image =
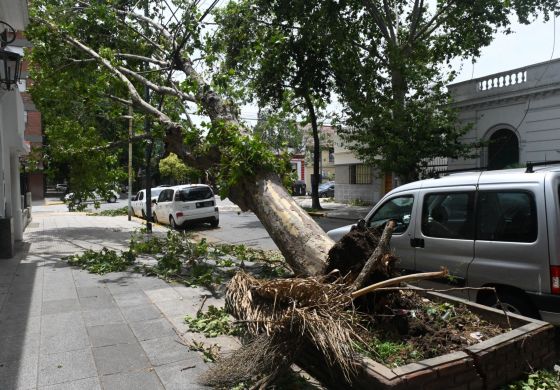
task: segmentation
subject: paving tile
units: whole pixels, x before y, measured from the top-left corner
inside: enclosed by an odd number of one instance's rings
[[[152,304],[146,304],[137,306],[123,307],[121,310],[123,315],[128,322],[132,322],[145,321],[157,319],[162,317],[162,314],[158,308]]]
[[[0,337],[6,337],[13,336],[19,334],[25,333],[29,334],[34,333],[39,333],[40,329],[41,322],[41,318],[38,316],[34,317],[24,317],[9,319],[4,319],[0,320]]]
[[[79,312],[69,312],[43,316],[41,327],[41,335],[40,350],[42,354],[49,354],[75,350],[84,348],[90,346],[90,342],[86,330],[84,322]]]
[[[96,375],[96,370],[91,348],[86,349],[47,355],[41,355],[39,358],[39,369],[38,378],[39,386],[44,386],[58,384],[92,377]]]
[[[93,347],[99,347],[127,343],[135,343],[136,339],[134,335],[127,324],[123,323],[124,324],[111,324],[87,327],[87,330]]]
[[[144,291],[147,296],[155,303],[163,301],[172,300],[177,300],[182,297],[172,288],[169,285],[164,287],[155,289],[145,289]]]
[[[0,363],[22,359],[26,356],[35,355],[39,354],[39,341],[40,337],[39,333],[21,333],[7,337],[3,337],[0,333]]]
[[[47,315],[63,313],[71,312],[80,311],[80,305],[77,296],[76,298],[70,299],[52,300],[43,302],[42,314]]]
[[[112,308],[116,309],[117,306],[111,295],[99,295],[101,296],[84,297],[79,299],[83,311],[91,310],[108,309]]]
[[[78,297],[75,287],[73,286],[61,287],[57,286],[53,286],[48,288],[44,288],[43,293],[43,301],[53,301],[62,300],[77,299]]]
[[[83,287],[76,287],[76,290],[79,298],[92,297],[109,296],[112,294],[111,293],[107,287],[103,286],[87,286]]]
[[[125,321],[122,315],[120,310],[117,308],[110,308],[108,309],[90,310],[82,312],[82,316],[84,320],[85,325],[87,326],[104,325],[109,324],[124,323]]]
[[[143,291],[139,290],[141,291],[127,292],[121,294],[117,294],[113,293],[113,296],[117,304],[122,308],[132,306],[151,304],[150,299],[145,295]]]
[[[195,315],[201,305],[196,305],[191,302],[184,299],[178,300],[171,300],[155,302],[157,306],[167,317],[171,317],[181,315]]]
[[[150,363],[139,343],[134,344],[121,344],[103,347],[93,348],[93,354],[97,368],[100,374],[105,375],[128,371],[150,368]]]
[[[155,372],[146,370],[141,371],[127,372],[103,376],[101,379],[104,390],[153,390],[164,389],[158,377]]]
[[[35,301],[28,303],[6,305],[2,307],[2,310],[0,310],[0,320],[4,320],[20,318],[26,318],[33,317],[41,315],[43,304],[42,302]]]
[[[152,365],[157,366],[184,360],[188,359],[198,354],[196,352],[192,352],[184,345],[179,342],[179,338],[176,336],[174,337],[170,337],[158,338],[150,340],[142,341],[140,343],[147,355]]]
[[[101,390],[101,386],[97,377],[88,378],[72,381],[44,387],[40,387],[39,390]]]
[[[134,322],[129,324],[137,338],[141,341],[164,337],[168,336],[172,336],[176,335],[171,325],[167,319],[163,318],[159,319],[141,322]]]
[[[0,389],[13,390],[34,389],[37,384],[38,355],[27,355],[19,360],[11,361],[0,364]]]
[[[209,366],[203,362],[201,356],[183,361],[155,367],[156,372],[158,375],[166,390],[182,390],[187,389],[191,390],[206,389],[211,389],[199,383],[198,384],[199,376],[207,370]]]

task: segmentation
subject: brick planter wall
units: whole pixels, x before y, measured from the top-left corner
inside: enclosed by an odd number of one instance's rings
[[[484,319],[505,326],[511,323],[512,330],[461,351],[391,369],[366,357],[357,369],[358,373],[352,380],[352,387],[345,381],[341,372],[335,367],[330,367],[315,348],[308,345],[298,357],[297,364],[328,387],[334,389],[372,389],[401,390],[405,389],[424,390],[456,390],[495,389],[520,377],[532,369],[551,366],[555,358],[555,331],[553,326],[547,323],[518,315],[509,314],[509,322],[503,312],[453,297],[428,292],[430,299],[455,303],[464,303],[474,312]]]

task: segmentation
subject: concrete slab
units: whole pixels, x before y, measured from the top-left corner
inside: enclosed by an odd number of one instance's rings
[[[192,390],[205,389],[209,389],[209,388],[198,383],[198,378],[208,367],[208,365],[198,358],[195,358],[187,360],[157,367],[155,369],[166,390],[182,390],[187,389]]]
[[[82,312],[82,316],[84,320],[85,326],[91,326],[113,324],[122,323],[126,322],[118,308],[110,308],[108,309],[89,310]]]
[[[44,386],[58,384],[96,376],[97,374],[91,348],[48,355],[41,355],[39,359],[38,386]]]
[[[2,363],[0,365],[0,389],[23,390],[32,389],[37,386],[38,354],[34,355],[24,355],[21,359]]]
[[[43,387],[39,387],[39,390],[102,390],[99,381],[98,377],[89,378],[77,380],[59,384],[48,386]]]
[[[176,336],[174,337],[167,337],[148,340],[140,342],[141,345],[145,351],[152,365],[157,366],[171,363],[193,358],[197,356],[196,352],[191,352],[187,346],[183,345],[181,340]]]
[[[76,294],[76,298],[47,301],[43,303],[42,311],[41,315],[47,315],[64,313],[73,312],[77,312],[81,310],[81,307]]]
[[[154,390],[165,389],[155,372],[151,371],[136,371],[134,372],[127,372],[104,376],[101,378],[104,390]]]
[[[164,318],[159,319],[146,321],[130,323],[132,330],[138,339],[141,341],[164,337],[169,336],[173,336],[176,334],[174,331],[172,326],[168,320]]]
[[[102,375],[114,374],[117,373],[143,369],[147,369],[151,367],[150,363],[144,351],[138,343],[132,344],[119,344],[117,345],[93,348],[93,354],[98,371]]]
[[[108,324],[88,327],[87,330],[91,343],[93,347],[100,347],[119,344],[123,344],[135,343],[136,339],[134,335],[127,324],[123,323],[124,324]]]
[[[163,316],[161,312],[155,305],[151,304],[144,304],[146,305],[141,305],[125,307],[121,309],[123,317],[129,322],[135,322],[152,320],[161,318]]]

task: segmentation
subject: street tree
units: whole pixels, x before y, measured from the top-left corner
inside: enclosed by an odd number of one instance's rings
[[[304,146],[304,136],[302,132],[297,119],[293,113],[282,110],[274,110],[270,108],[259,110],[258,120],[253,129],[254,134],[270,146],[274,152],[278,155],[289,150],[295,153],[302,153]]]
[[[456,118],[446,86],[457,75],[450,69],[450,60],[457,58],[477,58],[482,48],[488,45],[498,31],[509,33],[511,24],[515,17],[522,23],[528,23],[542,13],[546,21],[551,14],[560,12],[559,3],[551,0],[471,0],[465,1],[389,0],[333,1],[321,2],[322,7],[335,10],[329,13],[332,17],[329,28],[324,30],[324,38],[332,43],[333,53],[330,63],[336,76],[337,88],[344,110],[339,122],[340,132],[348,145],[360,158],[384,171],[395,172],[406,181],[414,180],[430,159],[437,157],[464,157],[471,154],[476,144],[468,144],[461,138],[469,128],[457,126]],[[277,8],[288,7],[291,0],[280,0]]]
[[[209,10],[198,10],[198,1],[151,2],[148,16],[144,16],[144,10],[136,8],[136,2],[122,0],[92,1],[58,0],[36,0],[31,3],[30,16],[32,22],[27,32],[34,45],[32,56],[36,82],[33,95],[42,112],[46,112],[56,106],[64,118],[74,117],[74,124],[79,124],[79,111],[89,112],[105,107],[101,114],[126,112],[131,105],[137,115],[142,115],[155,124],[149,134],[138,128],[132,138],[150,143],[160,140],[165,145],[165,154],[174,153],[188,165],[204,171],[214,168],[222,196],[227,196],[243,210],[251,210],[257,215],[294,271],[302,275],[318,274],[324,270],[327,252],[334,243],[311,218],[294,202],[285,189],[282,181],[289,168],[288,162],[278,158],[261,140],[251,136],[250,131],[239,121],[237,104],[231,99],[226,77],[208,72],[204,62],[211,63],[203,39],[205,18]],[[88,127],[92,139],[98,140],[98,149],[110,156],[110,146],[127,137],[123,131],[110,128]],[[60,131],[60,147],[64,146],[64,139],[74,137],[71,126],[54,126],[52,131]],[[205,115],[209,119],[196,127],[188,117],[193,112]],[[79,102],[80,109],[67,116],[61,106]],[[47,84],[56,87],[56,99],[47,100],[48,91],[41,86]],[[119,139],[110,141],[97,135],[107,131]],[[149,99],[142,92],[147,85],[151,92]],[[75,151],[79,144],[67,144]]]
[[[331,48],[329,42],[321,38],[322,30],[321,26],[328,20],[323,8],[316,3],[304,0],[296,0],[285,2],[243,0],[230,2],[217,15],[216,20],[219,26],[218,34],[214,37],[213,46],[223,57],[222,69],[239,78],[239,84],[255,97],[259,105],[271,105],[276,108],[288,104],[300,108],[305,114],[306,122],[311,127],[313,139],[313,174],[311,184],[312,208],[321,209],[318,192],[321,150],[319,131],[319,110],[329,102],[333,83],[328,64]]]
[[[159,172],[161,176],[171,179],[172,184],[180,184],[185,183],[187,179],[191,179],[196,180],[200,176],[200,172],[197,171],[185,165],[185,163],[180,160],[176,154],[170,153],[168,156],[160,160],[158,165],[159,167]]]

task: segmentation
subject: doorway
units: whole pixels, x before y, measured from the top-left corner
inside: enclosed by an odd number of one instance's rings
[[[500,129],[492,134],[489,140],[488,153],[488,169],[493,170],[502,169],[516,166],[519,162],[519,142],[515,133],[508,129]]]

